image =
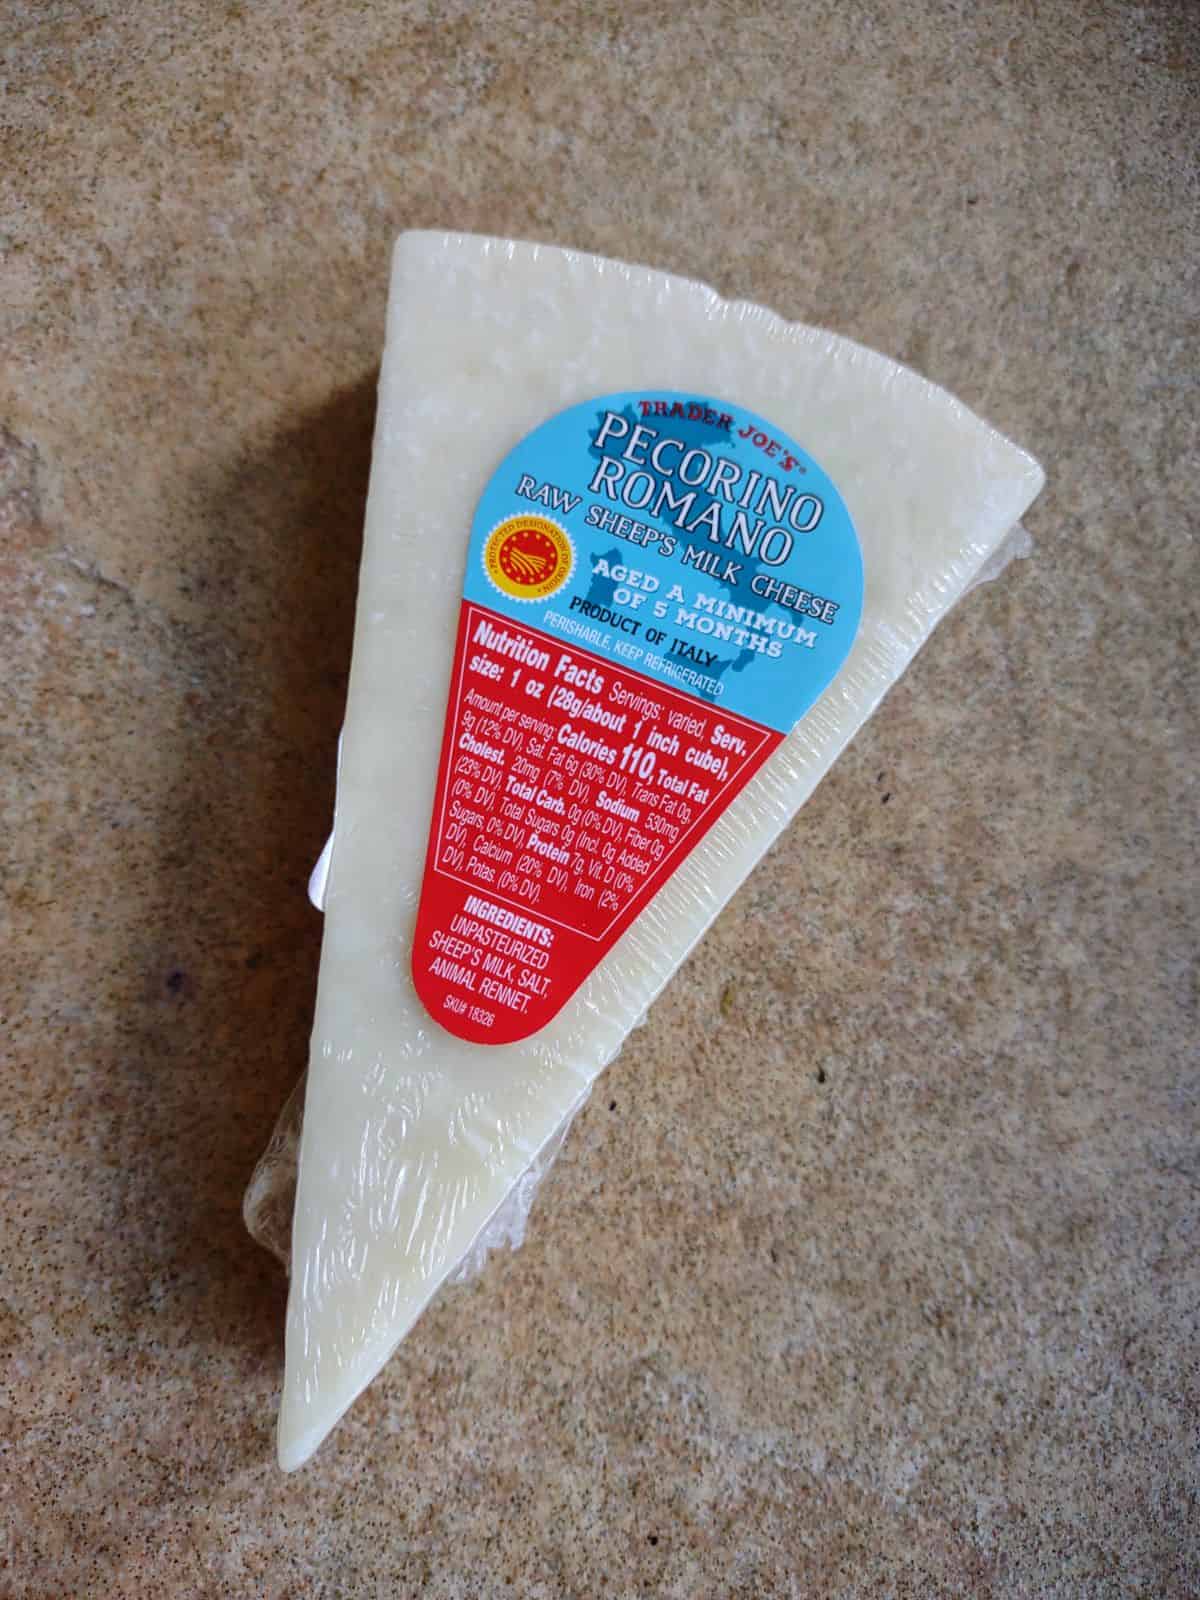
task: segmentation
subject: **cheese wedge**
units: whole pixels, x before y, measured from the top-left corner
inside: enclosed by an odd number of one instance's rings
[[[1021,516],[1044,482],[1038,465],[945,392],[870,350],[670,275],[559,249],[467,235],[406,233],[395,249],[333,845],[328,861],[325,927],[299,1165],[278,1447],[282,1468],[301,1466],[387,1360],[692,947]],[[481,492],[505,454],[548,417],[595,396],[652,387],[716,396],[755,410],[800,442],[838,487],[857,531],[864,564],[864,603],[857,639],[835,680],[552,1022],[531,1038],[499,1047],[466,1043],[433,1023],[414,992],[409,955],[425,857],[469,531]]]

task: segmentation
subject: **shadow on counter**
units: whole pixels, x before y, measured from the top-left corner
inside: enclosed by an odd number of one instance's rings
[[[190,577],[192,600],[200,600],[200,658],[208,680],[228,676],[179,734],[178,786],[165,802],[159,865],[163,899],[181,908],[189,926],[157,983],[175,1033],[171,1045],[148,1040],[151,1057],[174,1059],[157,1195],[171,1235],[164,1243],[181,1300],[175,1315],[195,1345],[222,1352],[222,1366],[248,1367],[249,1390],[238,1408],[258,1408],[264,1433],[271,1426],[280,1378],[285,1282],[281,1268],[244,1232],[242,1194],[287,1096],[306,1066],[322,923],[306,897],[307,880],[332,820],[337,736],[343,715],[374,420],[377,373],[373,372],[285,431],[263,451],[236,462],[205,492],[203,548]]]

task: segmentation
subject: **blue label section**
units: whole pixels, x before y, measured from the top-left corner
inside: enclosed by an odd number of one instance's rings
[[[857,536],[837,488],[803,448],[768,421],[731,402],[662,389],[606,395],[560,413],[533,431],[504,459],[480,499],[472,529],[464,597],[512,619],[785,734],[830,684],[852,646],[861,616],[864,574]]]

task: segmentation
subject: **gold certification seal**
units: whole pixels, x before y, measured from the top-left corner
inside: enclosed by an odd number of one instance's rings
[[[502,593],[519,601],[540,601],[556,593],[569,579],[574,563],[573,547],[567,532],[549,517],[522,514],[507,518],[493,529],[485,543],[482,556],[484,569],[490,582]]]

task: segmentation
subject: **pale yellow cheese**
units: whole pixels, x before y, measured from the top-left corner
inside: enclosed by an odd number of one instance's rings
[[[370,491],[295,1213],[278,1457],[289,1470],[304,1462],[389,1356],[693,945],[1025,510],[1043,483],[1038,465],[945,393],[904,368],[837,336],[785,322],[759,307],[727,303],[699,284],[585,255],[508,241],[426,233],[402,236],[395,254]],[[409,966],[469,529],[480,493],[503,456],[536,425],[573,403],[636,388],[669,388],[735,401],[773,421],[817,460],[838,486],[857,530],[865,564],[865,605],[858,639],[834,683],[573,999],[541,1035],[507,1047],[462,1043],[432,1023],[414,993]]]

